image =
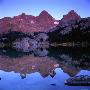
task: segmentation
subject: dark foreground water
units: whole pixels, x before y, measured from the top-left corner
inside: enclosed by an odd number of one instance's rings
[[[28,52],[28,53],[14,50],[10,49],[0,49],[0,86],[0,90],[90,90],[90,86],[67,86],[64,84],[65,80],[66,80],[71,77],[81,75],[90,75],[90,50],[86,48],[61,48],[63,47],[54,48],[52,47],[47,50],[48,49],[38,49],[33,52]]]

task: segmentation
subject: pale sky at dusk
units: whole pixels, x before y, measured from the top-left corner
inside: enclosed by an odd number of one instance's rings
[[[61,19],[63,15],[68,13],[70,10],[74,10],[82,17],[90,17],[90,0],[0,0],[0,18],[11,16],[15,16],[21,14],[23,12],[24,12],[29,15],[31,15],[38,16],[41,11],[45,10],[49,12],[53,17],[57,19]]]

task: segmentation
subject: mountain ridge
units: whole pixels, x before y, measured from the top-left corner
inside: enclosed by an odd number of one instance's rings
[[[24,13],[21,14],[17,16],[12,17],[14,18],[9,17],[5,17],[1,19],[0,20],[0,33],[6,33],[10,31],[16,31],[25,33],[36,32],[50,32],[48,31],[55,27],[59,24],[61,24],[60,22],[64,21],[66,22],[73,19],[77,19],[82,18],[73,10],[71,10],[68,14],[64,15],[62,19],[60,20],[55,20],[47,11],[43,10],[38,16],[28,15],[27,15]]]

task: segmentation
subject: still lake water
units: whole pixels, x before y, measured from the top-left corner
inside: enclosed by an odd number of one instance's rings
[[[68,48],[56,47],[51,47],[48,49],[39,49],[34,52],[25,53],[10,49],[0,49],[0,86],[0,90],[90,90],[90,86],[67,86],[64,84],[65,80],[66,80],[71,77],[81,75],[90,75],[90,49],[84,48]]]

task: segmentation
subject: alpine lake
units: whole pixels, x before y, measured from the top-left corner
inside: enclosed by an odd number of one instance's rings
[[[90,86],[71,86],[65,85],[65,82],[68,78],[81,75],[86,75],[90,76],[90,49],[86,47],[80,48],[82,47],[65,47],[59,46],[57,47],[51,46],[47,48],[38,48],[32,51],[28,51],[28,52],[24,50],[24,51],[16,49],[10,48],[1,48],[0,51],[0,90],[90,90]]]

